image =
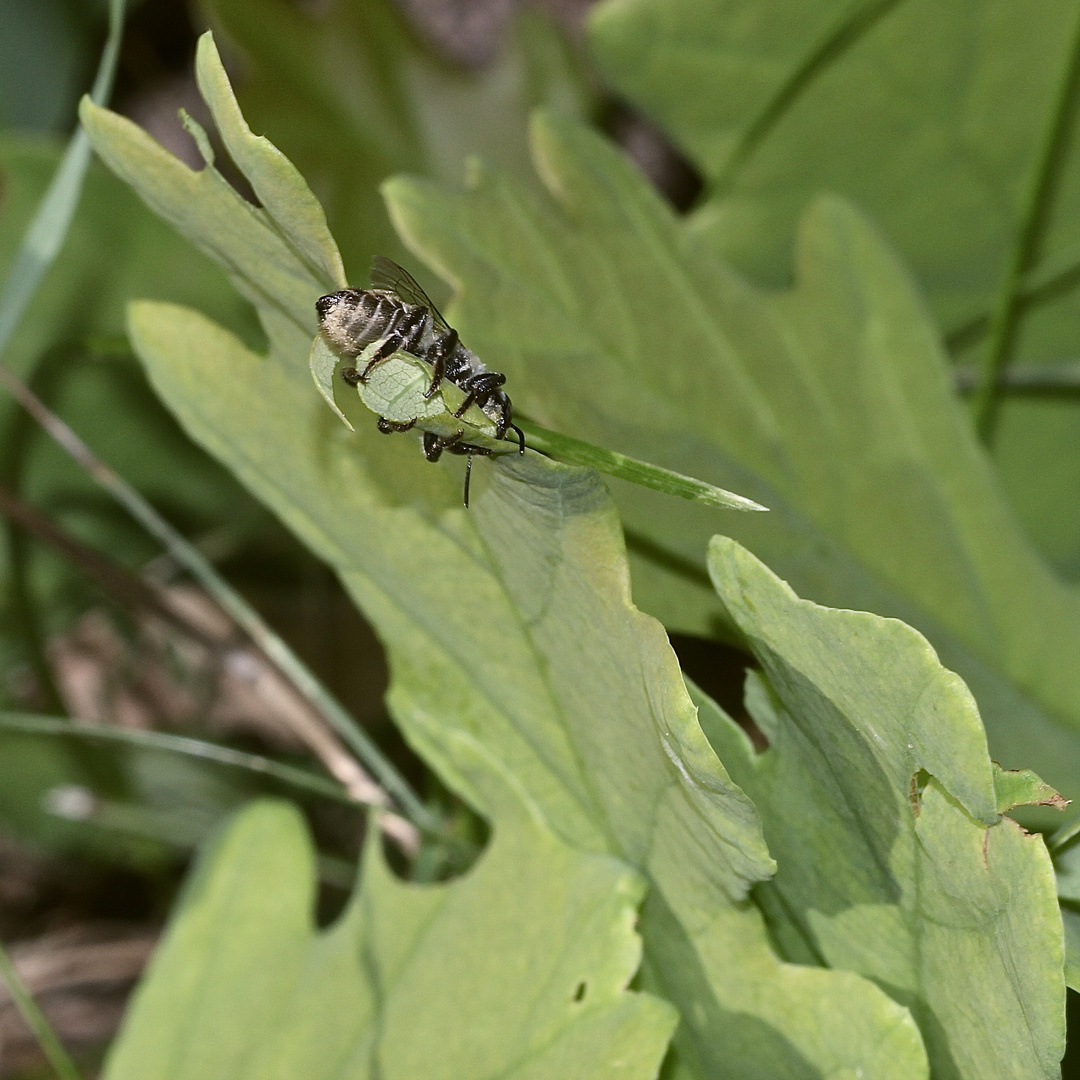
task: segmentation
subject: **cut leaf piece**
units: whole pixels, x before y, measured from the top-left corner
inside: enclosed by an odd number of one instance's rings
[[[521,812],[498,823],[491,847],[464,878],[446,886],[419,887],[400,882],[385,865],[378,840],[368,844],[360,886],[345,913],[329,931],[314,928],[314,856],[299,814],[285,803],[256,803],[240,814],[202,859],[136,997],[105,1069],[106,1080],[263,1080],[270,1077],[477,1080],[488,1077],[652,1080],[676,1020],[672,1007],[647,995],[625,991],[640,958],[640,943],[632,927],[641,882],[613,859],[574,852]]]
[[[998,813],[1003,789],[996,785],[975,703],[959,678],[942,667],[924,638],[905,624],[866,613],[828,609],[797,598],[792,590],[737,544],[718,536],[710,547],[710,571],[722,602],[762,669],[748,676],[746,706],[769,740],[769,749],[757,755],[736,724],[700,692],[697,699],[706,731],[734,777],[756,802],[779,871],[758,893],[779,939],[801,938],[831,967],[860,972],[910,1007],[926,1039],[933,1074],[975,1080],[1056,1077],[1065,1042],[1062,928],[1050,859],[1042,839]],[[1029,774],[1019,778],[1028,793],[1044,796],[1048,790]]]
[[[629,162],[594,133],[564,118],[543,114],[534,125],[534,153],[552,197],[543,200],[492,171],[477,168],[465,193],[402,178],[385,185],[391,213],[412,247],[461,291],[451,316],[466,342],[490,365],[504,372],[521,411],[544,425],[749,496],[772,512],[725,517],[723,527],[816,601],[897,616],[921,629],[978,697],[995,757],[1008,767],[1031,767],[1067,796],[1080,792],[1080,595],[1053,577],[1019,529],[953,392],[936,331],[906,272],[865,220],[836,199],[821,198],[804,217],[799,240],[797,288],[775,296],[750,287],[692,236]],[[661,506],[651,493],[623,487],[615,491],[633,544],[635,591],[640,603],[672,628],[711,635],[723,632],[720,609],[703,573],[702,552],[719,525],[713,513],[689,502]]]

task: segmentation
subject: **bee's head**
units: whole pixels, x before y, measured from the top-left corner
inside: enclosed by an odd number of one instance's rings
[[[346,289],[320,297],[315,304],[320,330],[323,336],[333,349],[340,354],[354,356],[360,351],[349,330],[355,315],[358,301],[361,294],[358,290]]]
[[[316,301],[315,305],[318,316],[321,323],[326,321],[331,312],[339,305],[342,299],[342,293],[338,292],[322,296]]]

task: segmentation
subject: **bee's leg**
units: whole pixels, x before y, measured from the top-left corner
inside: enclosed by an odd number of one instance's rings
[[[470,391],[466,395],[460,406],[454,411],[453,416],[459,419],[477,400],[478,395],[474,391]]]
[[[430,399],[438,389],[443,380],[445,372],[445,364],[446,360],[445,355],[440,353],[430,357],[432,364],[433,371],[431,383],[422,395],[424,400]]]
[[[351,387],[356,387],[363,381],[360,372],[354,367],[351,366],[342,368],[340,373],[343,380]]]
[[[459,338],[456,330],[451,329],[433,345],[428,355],[433,367],[433,375],[431,383],[423,395],[425,400],[429,399],[436,392],[444,377],[447,360],[458,346]]]
[[[453,437],[442,437],[425,431],[423,446],[425,457],[430,461],[437,461],[444,451],[456,455],[467,456],[467,461],[463,497],[464,506],[468,509],[473,456],[491,456],[494,452],[492,448],[461,442],[465,431],[459,430]]]
[[[482,408],[497,390],[505,381],[505,375],[495,372],[481,372],[467,380],[463,387],[466,391],[466,397],[453,415],[459,419],[474,403]]]
[[[469,506],[469,500],[473,459],[473,455],[469,454],[467,460],[463,491],[463,504],[467,510]]]
[[[407,431],[414,427],[416,420],[414,419],[407,422],[399,422],[391,421],[385,418],[379,418],[377,422],[377,427],[380,432],[384,434],[388,434]]]
[[[449,437],[443,437],[431,432],[424,432],[422,446],[424,455],[429,462],[437,462],[440,458],[443,451],[458,442],[464,435],[464,430],[459,430],[455,436]]]
[[[379,364],[386,360],[401,348],[404,342],[402,337],[399,333],[395,332],[386,337],[371,359],[357,378],[358,382],[366,383],[372,370]]]

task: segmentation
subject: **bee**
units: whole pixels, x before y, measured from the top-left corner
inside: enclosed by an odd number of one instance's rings
[[[451,328],[414,278],[404,268],[381,255],[374,259],[370,289],[349,288],[321,297],[315,304],[322,334],[330,345],[343,357],[357,357],[374,342],[382,342],[362,371],[354,367],[341,368],[341,378],[352,387],[366,382],[374,368],[400,350],[430,363],[433,377],[423,396],[426,400],[436,393],[444,379],[459,387],[466,396],[453,415],[459,419],[474,404],[495,424],[495,437],[502,440],[508,431],[516,432],[521,454],[525,449],[525,435],[513,421],[512,402],[503,388],[505,375],[489,370],[475,354],[461,344],[457,331]],[[491,456],[492,449],[463,441],[465,433],[463,428],[450,437],[424,432],[422,449],[428,461],[437,461],[444,452],[468,457],[463,500],[467,508],[473,456]],[[385,434],[409,430],[416,421],[400,423],[381,418],[377,427]]]

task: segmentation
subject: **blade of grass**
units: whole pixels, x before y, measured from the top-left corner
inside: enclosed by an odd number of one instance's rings
[[[57,1076],[62,1080],[83,1080],[79,1072],[55,1031],[27,988],[7,950],[0,944],[0,974],[15,1004],[27,1025],[37,1040]]]
[[[516,421],[525,433],[530,447],[566,463],[591,467],[605,474],[686,499],[721,508],[743,511],[767,511],[768,508],[752,500],[694,478],[551,431],[519,416]]]
[[[1080,278],[1080,244],[1042,264],[1035,266],[1022,277],[1017,297],[1017,302],[1022,312],[1060,296],[1075,286]],[[991,320],[989,313],[983,312],[944,332],[945,346],[954,354],[981,341],[988,334]]]
[[[1069,123],[1080,74],[1080,17],[1074,28],[1065,72],[1056,101],[1044,131],[1039,155],[1035,163],[1019,229],[998,292],[989,323],[989,341],[983,361],[981,378],[972,405],[976,429],[982,441],[988,445],[992,442],[998,413],[998,389],[1001,371],[1007,364],[1017,332],[1023,279],[1034,257],[1059,168],[1062,149],[1069,132]]]
[[[60,250],[78,202],[91,151],[89,139],[81,126],[71,140],[26,235],[0,295],[0,356],[37,290],[42,278]],[[90,96],[95,103],[102,104],[107,100],[113,83],[122,35],[125,0],[110,0],[108,36]]]
[[[0,713],[0,730],[21,732],[58,738],[90,742],[110,743],[183,755],[273,778],[294,789],[352,806],[373,805],[357,799],[338,783],[302,769],[259,755],[248,753],[190,737],[147,730],[121,728],[110,725],[77,723],[64,719],[26,714]]]
[[[842,57],[868,33],[903,0],[869,0],[855,4],[807,55],[743,131],[720,173],[709,186],[708,197],[718,197],[728,193],[738,174],[757,148],[782,119],[808,86]]]

